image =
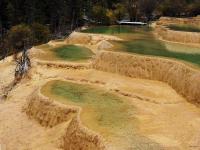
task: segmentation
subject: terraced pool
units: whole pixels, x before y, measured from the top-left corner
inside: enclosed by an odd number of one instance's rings
[[[93,53],[90,49],[84,47],[73,45],[65,45],[67,46],[63,46],[58,48],[53,49],[53,50],[57,57],[62,58],[60,59],[72,61],[84,60],[88,59],[92,57]]]
[[[103,136],[109,143],[117,149],[122,149],[127,150],[136,148],[137,149],[148,149],[146,148],[155,149],[160,149],[159,145],[146,138],[139,135],[134,131],[137,127],[137,119],[135,119],[135,110],[133,106],[128,99],[125,99],[100,88],[95,87],[90,85],[86,85],[69,82],[63,81],[50,81],[43,87],[41,91],[44,95],[49,97],[55,100],[57,100],[68,105],[78,106],[82,108],[81,119],[84,125],[90,129],[97,132]]]
[[[62,45],[55,47],[55,48],[47,44],[45,44],[38,47],[37,48],[41,49],[46,52],[44,53],[42,53],[37,56],[38,57],[42,59],[49,60],[56,60],[73,61],[84,61],[89,59],[95,54],[89,49],[81,46],[73,45]]]
[[[169,25],[168,28],[172,30],[178,31],[193,32],[200,32],[200,27],[196,26],[188,25],[184,25],[172,24],[174,25]]]
[[[171,43],[158,40],[153,34],[151,28],[147,27],[142,27],[122,26],[109,26],[107,27],[96,27],[90,28],[86,30],[83,30],[83,32],[90,33],[88,32],[95,33],[108,34],[115,35],[125,40],[123,41],[113,41],[112,43],[114,44],[114,48],[113,48],[109,50],[117,51],[121,51],[146,55],[151,55],[165,57],[173,58],[189,62],[194,64],[200,66],[200,47],[189,46],[176,43]]]

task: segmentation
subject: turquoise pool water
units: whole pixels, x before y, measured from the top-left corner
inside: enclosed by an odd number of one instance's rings
[[[180,48],[178,43],[176,47],[172,49],[172,50],[166,47],[166,43],[157,39],[153,34],[151,28],[147,27],[143,27],[123,26],[105,26],[101,27],[93,27],[82,31],[82,32],[89,33],[97,33],[115,35],[125,40],[123,41],[112,41],[115,46],[112,50],[117,51],[121,51],[146,55],[160,56],[163,57],[173,58],[185,61],[191,63],[196,64],[194,65],[200,66],[200,48],[191,46],[181,45]],[[191,53],[187,51],[187,50],[191,50]],[[196,53],[192,53],[195,50]]]

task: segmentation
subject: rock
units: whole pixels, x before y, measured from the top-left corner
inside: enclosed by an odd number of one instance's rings
[[[86,44],[90,43],[91,39],[91,36],[90,35],[81,33],[73,32],[69,37],[67,40],[68,43],[71,44]]]
[[[103,50],[108,49],[113,47],[113,45],[109,42],[105,40],[100,41],[97,45],[97,49],[99,50]]]

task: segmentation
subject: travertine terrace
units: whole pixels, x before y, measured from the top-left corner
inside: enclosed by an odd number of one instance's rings
[[[177,92],[185,97],[185,98],[194,103],[199,103],[200,101],[200,71],[196,69],[188,67],[188,66],[182,63],[172,60],[161,58],[152,57],[144,56],[130,55],[121,53],[111,52],[107,52],[105,51],[100,54],[97,57],[94,61],[92,65],[94,68],[100,70],[110,72],[117,73],[128,76],[128,77],[139,78],[162,81],[167,83],[174,88]]]
[[[24,79],[10,91],[7,100],[0,103],[0,143],[9,150],[15,150],[36,149],[40,150],[44,149],[87,150],[99,150],[158,149],[177,149],[186,150],[200,147],[200,131],[199,127],[200,121],[200,111],[199,107],[200,99],[200,73],[199,68],[177,60],[157,57],[106,51],[106,49],[113,47],[109,40],[123,40],[115,36],[101,35],[80,33],[74,32],[67,40],[60,42],[52,41],[48,43],[54,47],[65,44],[70,44],[81,45],[91,49],[95,54],[92,58],[84,62],[50,61],[37,58],[37,54],[46,51],[34,48],[30,50],[30,54],[32,62],[32,68],[27,78]],[[133,141],[125,137],[117,137],[113,139],[102,135],[101,134],[86,127],[81,119],[82,107],[67,105],[51,97],[46,96],[41,93],[41,89],[48,81],[59,80],[82,84],[102,88],[108,92],[114,94],[127,101],[134,110],[134,114],[130,114],[134,120],[135,125],[127,132],[134,133]],[[12,83],[14,74],[14,63],[11,56],[0,62],[0,67],[2,71],[0,75],[1,93],[5,90],[6,86]]]
[[[191,25],[200,26],[200,17],[188,18],[187,19],[183,18],[173,18],[161,17],[159,21],[157,22],[156,23],[156,32],[161,39],[173,42],[178,42],[188,44],[199,44],[200,42],[200,33],[178,31],[174,31],[167,28],[166,26],[169,25],[174,24],[187,25]]]

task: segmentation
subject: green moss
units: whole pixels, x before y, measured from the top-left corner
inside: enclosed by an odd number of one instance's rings
[[[179,31],[194,32],[200,32],[200,27],[196,26],[188,25],[182,25],[172,24],[174,25],[169,25],[168,28],[172,30]]]
[[[55,52],[56,56],[64,60],[73,61],[85,60],[91,58],[93,54],[93,52],[87,48],[79,46],[71,45],[65,45],[67,46],[63,46],[58,48],[53,49],[53,52]]]

